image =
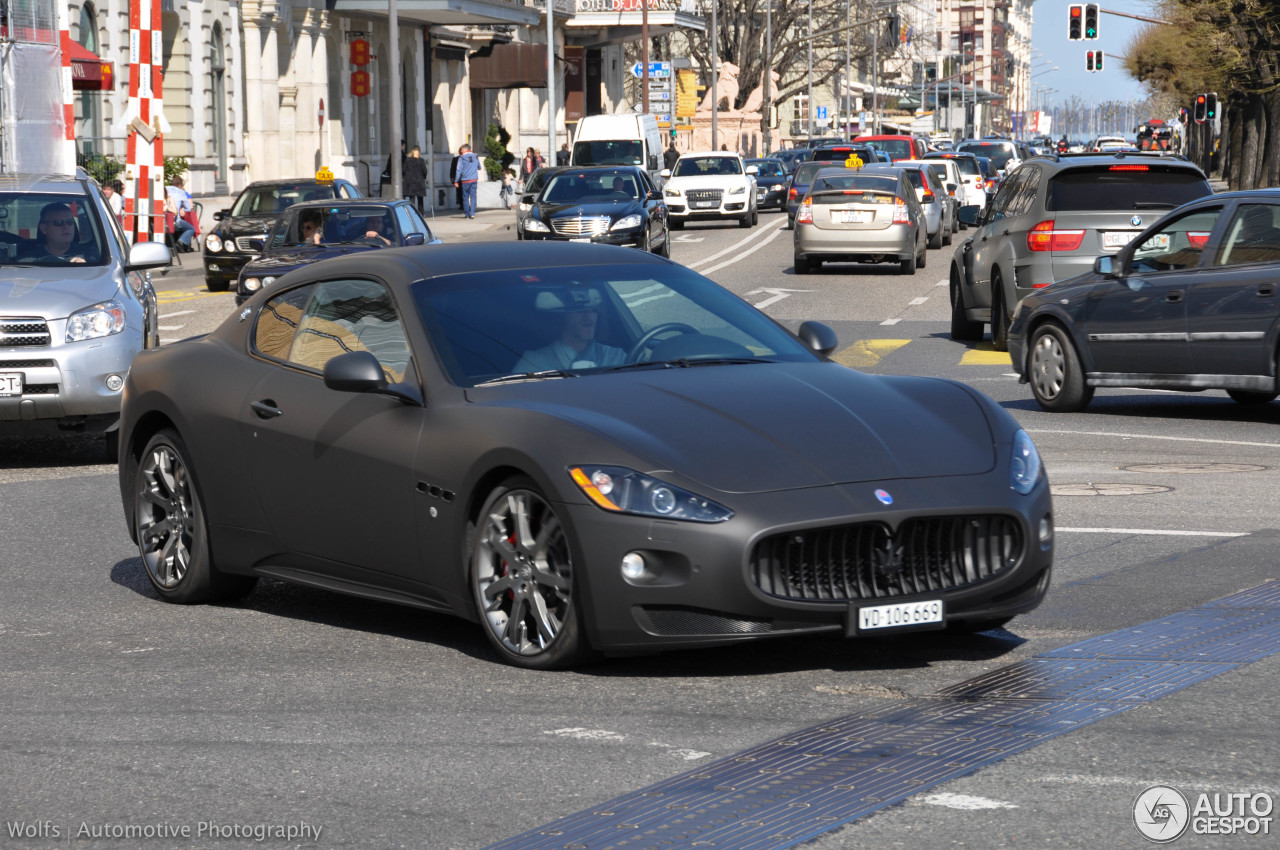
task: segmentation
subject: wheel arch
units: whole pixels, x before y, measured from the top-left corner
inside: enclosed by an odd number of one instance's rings
[[[1087,345],[1083,343],[1082,336],[1074,322],[1068,317],[1056,310],[1047,310],[1029,320],[1025,333],[1024,357],[1029,359],[1031,351],[1031,341],[1037,331],[1042,327],[1049,324],[1055,325],[1064,332],[1073,345],[1082,370],[1087,375],[1093,368],[1091,352]]]
[[[166,429],[171,429],[178,433],[178,427],[168,415],[160,411],[152,410],[137,421],[127,436],[127,443],[121,445],[119,464],[119,473],[123,507],[126,515],[126,521],[131,539],[137,543],[134,515],[133,495],[143,450],[155,434]]]

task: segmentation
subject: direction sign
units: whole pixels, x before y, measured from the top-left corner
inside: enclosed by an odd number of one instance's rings
[[[671,62],[649,62],[649,78],[663,77],[670,78],[672,71]],[[644,76],[641,62],[635,62],[631,68],[631,72],[635,78],[641,78]]]
[[[820,121],[825,121],[828,117],[828,108],[825,106],[818,106],[816,109],[816,118]]]
[[[656,101],[661,101],[665,102],[671,100],[671,93],[668,91],[655,91],[651,90],[649,93],[649,99],[651,102]]]

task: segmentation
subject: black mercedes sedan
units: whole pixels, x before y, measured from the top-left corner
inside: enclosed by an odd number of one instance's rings
[[[762,210],[769,208],[785,210],[787,206],[787,191],[790,181],[790,176],[781,160],[774,158],[747,159],[743,165],[757,167],[756,180],[757,208]]]
[[[1020,300],[1013,316],[1008,348],[1015,369],[1043,408],[1053,411],[1077,411],[1088,405],[1098,387],[1116,387],[1195,391],[1218,389],[1240,404],[1270,403],[1279,394],[1277,354],[1280,338],[1280,189],[1210,195],[1177,208],[1138,234],[1118,254],[1097,257],[1091,272],[1049,285]]]
[[[630,246],[670,257],[668,213],[663,196],[642,168],[631,166],[601,166],[581,168],[570,167],[551,175],[535,201],[523,225],[523,240],[554,240],[601,243]]]
[[[250,246],[250,239],[263,239],[280,214],[295,203],[312,200],[362,197],[356,186],[342,179],[297,179],[259,181],[251,184],[242,191],[230,208],[214,212],[213,217],[218,223],[204,239],[203,256],[206,284],[210,291],[219,292],[227,290],[237,279],[242,266],[258,253]]]
[[[338,256],[389,247],[441,244],[411,202],[404,200],[355,199],[306,202],[292,205],[276,221],[265,239],[251,239],[251,246],[262,253],[242,267],[236,287],[237,305],[284,274],[304,265]]]
[[[827,326],[806,321],[794,335],[713,281],[666,259],[615,246],[521,242],[495,250],[492,243],[390,249],[312,263],[251,298],[213,332],[139,354],[124,387],[119,482],[126,523],[141,555],[137,568],[166,602],[195,603],[246,596],[262,576],[458,616],[479,624],[499,659],[542,670],[613,654],[738,643],[773,636],[820,634],[851,638],[933,629],[986,630],[1038,606],[1049,586],[1054,534],[1048,482],[1036,447],[1011,416],[984,394],[954,380],[861,374],[828,359],[837,341]]]

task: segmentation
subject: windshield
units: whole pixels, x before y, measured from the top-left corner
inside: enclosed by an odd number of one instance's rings
[[[1103,165],[1078,168],[1063,172],[1049,181],[1046,209],[1054,211],[1104,210],[1169,209],[1210,194],[1212,190],[1204,177],[1197,172],[1187,168],[1165,169],[1156,164],[1127,164],[1121,165]]]
[[[634,174],[608,171],[600,172],[585,172],[569,170],[555,175],[547,184],[539,198],[540,202],[558,204],[581,203],[602,203],[612,201],[632,201],[641,198],[640,188]]]
[[[969,152],[981,157],[989,158],[993,167],[998,170],[1004,170],[1010,160],[1016,158],[1016,149],[1010,142],[972,142],[962,144],[957,150]]]
[[[703,157],[692,157],[680,158],[672,174],[676,177],[719,175],[738,175],[743,173],[741,162],[737,157],[705,156]]]
[[[272,249],[313,245],[366,244],[381,247],[399,244],[399,239],[392,221],[390,210],[380,206],[358,207],[329,207],[310,206],[300,209],[291,209],[278,221],[267,239],[267,247]]]
[[[236,201],[231,213],[233,217],[277,215],[299,201],[322,200],[334,197],[334,191],[332,186],[309,184],[307,185],[283,185],[252,187],[245,190]]]
[[[888,153],[892,160],[912,159],[916,153],[911,141],[903,139],[884,139],[882,140],[859,140],[860,142],[876,149]]]
[[[573,165],[644,165],[642,141],[637,140],[597,140],[593,141],[579,141],[574,144],[572,159]]]
[[[536,372],[554,372],[560,377],[602,374],[621,367],[652,368],[732,361],[815,362],[814,354],[756,309],[695,272],[675,264],[628,264],[463,273],[419,282],[412,289],[417,308],[451,381],[465,387]],[[644,341],[645,335],[671,323],[679,323]]]
[[[58,266],[70,264],[104,265],[110,259],[97,213],[84,195],[24,193],[0,194],[0,262],[6,265],[41,265]]]

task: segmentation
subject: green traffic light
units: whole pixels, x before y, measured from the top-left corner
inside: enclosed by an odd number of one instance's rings
[[[1093,39],[1097,37],[1097,32],[1096,28],[1088,28],[1086,31],[1086,35],[1088,39]]]

